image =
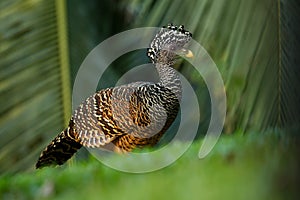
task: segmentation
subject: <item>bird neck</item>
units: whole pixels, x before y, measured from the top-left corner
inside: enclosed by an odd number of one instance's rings
[[[178,74],[176,70],[172,67],[168,65],[158,64],[156,64],[156,68],[158,72],[159,77],[159,81],[158,84],[170,90],[174,93],[175,93],[179,100],[181,99],[181,95],[182,91],[181,82]]]

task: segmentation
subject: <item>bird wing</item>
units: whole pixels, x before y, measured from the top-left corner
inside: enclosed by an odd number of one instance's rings
[[[136,133],[138,124],[134,123],[136,122],[145,124],[149,122],[143,120],[147,120],[147,112],[136,111],[141,108],[145,109],[145,106],[141,106],[141,101],[136,101],[139,88],[144,88],[153,84],[146,82],[136,82],[131,84],[101,90],[86,99],[75,111],[73,115],[77,137],[82,145],[86,147],[97,148],[103,147],[118,137],[123,136],[127,134]],[[138,116],[139,120],[136,120],[136,113],[145,113]]]

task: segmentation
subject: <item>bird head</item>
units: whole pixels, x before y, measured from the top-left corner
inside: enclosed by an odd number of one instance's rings
[[[184,47],[191,39],[192,35],[189,31],[185,30],[183,24],[178,27],[171,24],[170,23],[167,27],[163,27],[155,36],[151,43],[150,42],[150,47],[147,51],[147,55],[151,60],[153,64],[159,63],[169,65],[173,65],[176,61],[178,56],[193,57],[193,56],[192,52]]]

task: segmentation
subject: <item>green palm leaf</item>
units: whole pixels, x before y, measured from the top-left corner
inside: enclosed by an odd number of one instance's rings
[[[66,49],[63,44],[63,22],[59,16],[61,11],[60,6],[53,1],[26,1],[16,0],[14,1],[1,1],[0,8],[0,55],[1,59],[0,66],[0,91],[1,95],[0,106],[0,127],[0,172],[8,171],[14,171],[33,167],[39,153],[45,144],[64,127],[65,119],[70,116],[70,94],[68,66],[66,66],[67,60],[61,60],[68,58]]]
[[[132,12],[135,26],[160,26],[170,22],[178,24],[184,24],[194,33],[193,38],[206,48],[216,63],[223,77],[226,87],[228,102],[227,106],[228,112],[224,131],[230,133],[237,129],[242,131],[251,130],[263,130],[273,127],[286,128],[290,126],[298,127],[300,109],[299,108],[299,79],[299,66],[299,59],[295,54],[299,40],[295,35],[298,26],[290,24],[297,24],[299,3],[295,1],[277,1],[271,0],[259,1],[233,0],[229,1],[219,0],[206,0],[198,1],[194,0],[184,1],[149,1],[145,4],[141,1],[129,1],[129,7],[136,7],[126,10],[137,10],[142,7],[141,12]],[[202,118],[209,119],[209,99],[205,93],[198,91],[200,102],[204,100]],[[190,75],[190,81],[201,83],[198,76]],[[192,71],[187,66],[182,69],[183,73]],[[200,91],[204,87],[198,86]],[[297,64],[292,62],[297,59]]]
[[[224,132],[231,133],[236,130],[247,131],[279,127],[284,128],[291,127],[299,130],[300,113],[299,104],[299,59],[296,54],[299,49],[299,20],[299,3],[295,0],[267,0],[263,1],[231,0],[166,0],[162,1],[150,0],[104,1],[67,1],[67,13],[61,7],[66,1],[19,0],[0,1],[0,105],[0,172],[13,171],[32,168],[41,150],[56,134],[62,130],[70,114],[70,84],[75,78],[78,68],[89,51],[107,37],[129,28],[166,25],[167,23],[184,24],[193,34],[194,39],[204,46],[218,66],[226,85],[227,99],[227,116]],[[205,133],[210,117],[210,100],[204,82],[192,67],[184,64],[180,67],[180,71],[190,81],[198,95],[201,112],[200,132]],[[135,55],[122,58],[112,65],[112,70],[108,70],[102,85],[104,87],[112,85],[120,74],[136,64],[148,62],[145,55],[138,51]]]

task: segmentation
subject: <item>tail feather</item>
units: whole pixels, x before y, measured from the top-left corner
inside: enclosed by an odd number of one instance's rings
[[[77,152],[77,150],[81,148],[82,146],[80,143],[73,138],[74,134],[73,130],[70,125],[69,127],[62,132],[52,140],[52,141],[45,149],[41,154],[36,164],[36,169],[41,168],[46,166],[55,165],[61,165],[63,164],[69,159],[73,156],[73,154]],[[72,121],[69,123],[72,124]]]

